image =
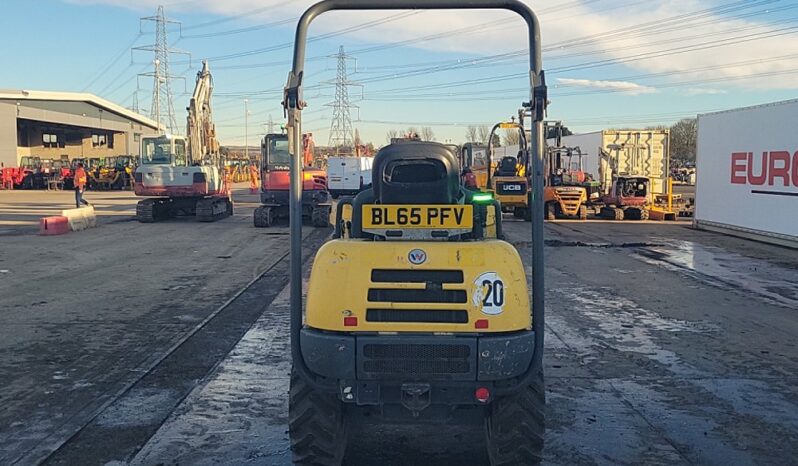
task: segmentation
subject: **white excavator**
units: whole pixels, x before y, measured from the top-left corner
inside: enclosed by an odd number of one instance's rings
[[[148,197],[137,203],[136,217],[140,222],[150,223],[180,215],[196,216],[198,221],[211,222],[232,215],[233,211],[232,197],[212,119],[211,98],[213,84],[207,61],[203,61],[202,71],[198,72],[194,92],[188,107],[187,128],[186,137],[168,134],[142,137],[139,164],[134,175],[134,190],[137,196]]]

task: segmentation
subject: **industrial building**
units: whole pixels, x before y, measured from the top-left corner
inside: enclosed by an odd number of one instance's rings
[[[121,155],[137,155],[140,136],[158,133],[158,124],[152,120],[92,94],[80,93],[16,90],[0,90],[0,166],[13,167],[19,164],[21,157],[30,156],[46,159],[54,159],[83,157],[88,158]]]

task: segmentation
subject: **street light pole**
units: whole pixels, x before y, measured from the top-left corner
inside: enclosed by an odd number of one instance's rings
[[[248,108],[248,99],[244,99],[245,115],[245,148],[244,150],[245,154],[245,158],[248,162],[249,161],[248,150],[248,114],[249,116]]]

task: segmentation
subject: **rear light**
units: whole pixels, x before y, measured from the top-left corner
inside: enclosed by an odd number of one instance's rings
[[[344,318],[343,322],[345,327],[353,327],[358,325],[358,321],[357,317],[353,316],[349,316],[351,317],[344,317]]]
[[[488,329],[489,327],[489,321],[486,319],[480,319],[475,321],[475,329]]]
[[[475,390],[475,397],[478,401],[482,403],[486,403],[490,398],[490,392],[487,388],[483,387],[481,387]]]

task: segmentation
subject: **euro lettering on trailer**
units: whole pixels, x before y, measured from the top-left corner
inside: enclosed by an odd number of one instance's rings
[[[480,309],[482,313],[489,315],[498,315],[502,313],[505,300],[505,288],[504,283],[500,276],[495,272],[486,272],[477,277],[474,283],[474,290],[472,294],[472,303]]]

